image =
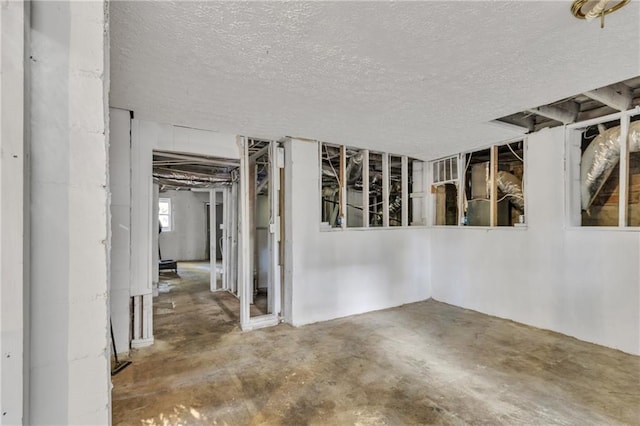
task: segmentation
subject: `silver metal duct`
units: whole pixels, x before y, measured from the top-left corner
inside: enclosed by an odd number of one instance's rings
[[[499,190],[507,196],[509,200],[518,211],[523,214],[524,212],[524,198],[522,188],[522,182],[514,175],[505,171],[498,171],[497,174],[496,183]]]
[[[620,159],[620,125],[603,131],[597,136],[593,140],[584,151],[581,160],[581,202],[582,210],[588,210]],[[628,135],[629,145],[629,152],[636,152],[640,151],[640,120],[630,123]]]
[[[351,185],[356,183],[362,177],[363,159],[363,152],[358,152],[349,157],[349,162],[345,171],[346,173],[347,184]]]
[[[232,177],[228,176],[207,176],[201,175],[195,176],[192,174],[175,171],[170,171],[165,169],[161,171],[157,170],[153,170],[153,178],[159,182],[166,181],[174,184],[178,183],[182,186],[195,186],[199,187],[208,186],[221,183],[230,182]]]
[[[346,179],[348,185],[352,185],[358,181],[362,177],[363,157],[363,152],[357,152],[350,157],[345,171]],[[339,181],[339,177],[335,175],[339,171],[331,167],[331,165],[323,162],[322,165],[322,175],[333,178]]]

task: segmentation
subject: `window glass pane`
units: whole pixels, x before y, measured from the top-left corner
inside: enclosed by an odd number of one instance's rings
[[[369,152],[369,227],[379,227],[383,225],[383,179],[382,154],[373,152]]]
[[[580,185],[582,215],[582,226],[618,226],[619,200],[619,134],[620,130],[619,119],[599,125],[590,126],[583,131],[581,144]]]
[[[464,220],[463,224],[471,226],[490,226],[490,149],[486,149],[465,155],[465,163],[464,192],[465,196],[464,211]]]
[[[402,164],[401,157],[389,155],[389,226],[402,226]]]
[[[426,223],[423,212],[424,208],[424,198],[423,175],[426,163],[420,160],[408,159],[409,173],[409,225],[426,225]]]
[[[169,228],[170,223],[169,221],[169,217],[166,215],[160,215],[159,218],[159,220],[162,226],[163,230],[167,228]]]
[[[171,213],[171,198],[160,198],[158,202],[159,211],[158,218],[162,228],[162,231],[165,232],[171,231],[172,226]]]
[[[446,183],[435,187],[435,225],[458,225],[458,185],[453,183]]]
[[[497,226],[512,226],[518,223],[524,223],[524,219],[525,208],[523,187],[524,165],[524,156],[523,141],[517,142],[497,147],[498,153],[497,189],[498,187],[497,205]]]
[[[324,225],[334,228],[340,227],[339,221],[340,209],[340,187],[339,183],[340,169],[340,147],[323,143],[321,145],[321,174],[322,178],[321,203],[321,220]]]
[[[159,214],[169,214],[169,203],[161,200],[159,203]]]
[[[346,176],[347,200],[347,227],[363,227],[363,192],[362,194],[363,184],[362,180],[363,174],[363,151],[347,148],[346,151],[346,168],[345,172]]]
[[[451,160],[452,175],[452,179],[458,179],[457,165],[458,161],[456,157],[452,157]]]
[[[628,196],[628,226],[640,226],[640,114],[631,118],[631,122],[629,128],[629,172],[628,187],[629,191]]]
[[[408,194],[407,204],[408,214],[408,220],[407,224],[410,225],[413,223],[413,203],[411,200],[411,194],[413,193],[414,187],[413,183],[414,177],[414,163],[417,161],[409,158],[407,160],[407,168]]]

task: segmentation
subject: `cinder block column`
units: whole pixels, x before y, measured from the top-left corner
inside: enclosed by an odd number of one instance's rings
[[[108,179],[108,61],[107,4],[103,1],[79,2],[69,1],[53,2],[31,2],[31,94],[30,98],[31,128],[31,206],[30,270],[31,276],[31,308],[30,423],[35,424],[108,424],[110,419],[110,388],[108,322]]]

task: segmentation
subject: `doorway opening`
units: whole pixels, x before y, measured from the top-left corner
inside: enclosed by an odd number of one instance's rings
[[[241,317],[241,325],[244,330],[278,324],[282,315],[282,240],[281,212],[283,201],[281,187],[282,172],[284,167],[284,151],[278,142],[252,139],[248,139],[243,145],[244,179],[242,203],[243,215],[246,219],[246,223],[241,229],[245,232],[242,239],[242,257],[247,260],[242,264],[243,286],[246,296],[242,298]]]
[[[173,295],[179,296],[179,292],[189,292],[194,300],[207,299],[213,304],[225,300],[223,314],[216,318],[239,323],[240,304],[238,300],[237,271],[238,211],[238,188],[240,176],[240,160],[163,151],[153,151],[153,189],[152,222],[158,222],[158,233],[153,236],[152,251],[158,258],[153,260],[154,317],[170,314],[177,307]],[[231,293],[231,300],[221,293]]]

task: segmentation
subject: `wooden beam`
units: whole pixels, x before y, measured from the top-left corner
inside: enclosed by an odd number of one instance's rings
[[[497,226],[497,185],[497,181],[498,151],[497,146],[493,145],[490,150],[490,183],[491,187],[490,196],[490,226]]]
[[[631,91],[629,87],[624,85],[619,84],[617,85],[604,87],[583,93],[584,95],[619,111],[626,111],[631,107],[632,101]]]
[[[206,157],[201,157],[185,154],[162,151],[153,151],[154,154],[164,157],[192,161],[204,164],[210,164],[215,165],[226,166],[239,167],[240,163],[238,160],[219,159],[215,159]]]
[[[340,145],[340,153],[339,188],[339,208],[341,220],[341,227],[344,228],[346,227],[346,206],[347,202],[346,197],[346,149],[344,145]]]
[[[564,124],[569,124],[575,122],[577,115],[577,111],[574,112],[555,106],[544,105],[537,108],[532,108],[527,110],[527,111],[553,120],[558,121]]]
[[[628,170],[629,170],[628,139],[629,119],[629,115],[625,115],[621,118],[620,131],[620,150],[619,173],[619,222],[618,224],[621,228],[627,226],[628,220],[628,207],[629,191],[628,193],[629,175]]]
[[[363,208],[362,213],[362,227],[369,227],[370,218],[369,201],[370,200],[369,193],[370,190],[369,185],[370,176],[369,173],[369,150],[362,150],[363,156],[362,180],[363,186],[362,193],[363,197],[362,204]]]

